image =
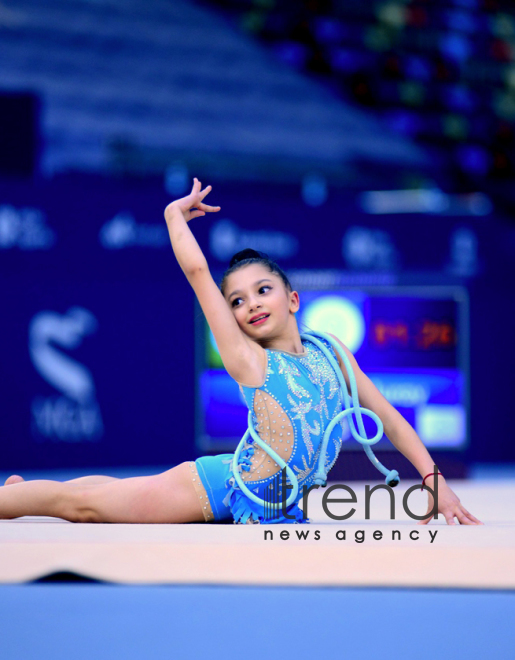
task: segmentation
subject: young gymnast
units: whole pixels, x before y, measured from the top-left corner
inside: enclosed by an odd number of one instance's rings
[[[236,453],[202,457],[179,465],[158,475],[120,479],[106,476],[88,476],[64,482],[45,480],[24,481],[19,475],[11,475],[0,489],[0,518],[10,519],[22,516],[53,516],[76,522],[134,523],[189,523],[231,520],[239,524],[297,523],[310,522],[298,505],[305,487],[315,484],[316,469],[323,461],[323,474],[327,474],[336,461],[342,442],[342,425],[330,423],[342,409],[342,383],[352,388],[344,362],[349,361],[357,383],[360,403],[379,418],[390,441],[414,465],[429,487],[434,487],[433,460],[413,428],[381,394],[359,367],[352,353],[332,334],[332,342],[317,335],[300,335],[295,315],[299,308],[299,296],[277,264],[255,250],[245,250],[234,256],[219,288],[211,276],[207,262],[188,224],[193,219],[221,209],[203,203],[212,186],[203,189],[195,178],[191,194],[166,206],[165,218],[175,256],[197,297],[215,338],[225,369],[237,383],[249,410],[249,425],[254,428],[244,436]],[[465,509],[442,475],[438,473],[438,512],[443,514],[448,524],[484,524]],[[282,467],[298,486],[298,493],[281,493],[286,481],[280,480]],[[265,497],[274,492],[289,504],[271,509],[264,506]],[[427,515],[419,524],[427,524],[432,518],[433,500],[429,491]],[[326,430],[325,457],[321,452]],[[335,352],[333,342],[340,346]]]

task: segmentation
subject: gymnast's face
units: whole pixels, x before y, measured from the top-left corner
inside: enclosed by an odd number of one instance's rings
[[[299,299],[297,291],[289,292],[280,276],[271,272],[261,264],[252,264],[239,269],[228,276],[225,288],[225,297],[242,331],[251,338],[257,341],[261,339],[268,339],[279,336],[287,329],[290,319],[299,307]]]

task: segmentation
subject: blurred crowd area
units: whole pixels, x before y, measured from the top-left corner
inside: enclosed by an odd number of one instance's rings
[[[515,194],[512,184],[515,161],[514,123],[515,117],[515,5],[508,0],[385,0],[213,0],[212,4],[223,8],[239,28],[266,43],[279,59],[297,70],[324,82],[336,95],[373,111],[393,130],[414,140],[430,152],[441,166],[448,169],[453,189],[465,191],[486,188],[509,204],[515,202]]]
[[[4,131],[1,140],[0,174],[25,173],[38,169],[48,176],[68,170],[119,173],[161,174],[176,159],[193,169],[211,171],[222,179],[236,179],[246,172],[255,179],[297,178],[313,167],[344,187],[426,187],[429,176],[449,192],[485,191],[505,210],[513,210],[515,87],[515,8],[512,2],[495,0],[201,0],[195,2],[184,0],[51,0],[43,4],[34,0],[1,0],[0,5],[0,110],[4,127],[34,116],[35,130]],[[404,179],[390,180],[391,167],[404,167]],[[11,97],[22,94],[28,97],[21,104]],[[370,172],[375,163],[381,170],[372,178]],[[32,147],[32,160],[24,157]]]

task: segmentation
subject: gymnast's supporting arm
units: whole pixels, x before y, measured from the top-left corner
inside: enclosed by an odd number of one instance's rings
[[[395,408],[389,403],[372,382],[360,368],[355,358],[346,346],[334,335],[330,335],[340,346],[347,356],[355,376],[360,402],[364,407],[374,412],[382,421],[385,433],[394,446],[412,463],[422,476],[433,472],[435,464],[425,446],[413,428]],[[460,524],[484,524],[464,508],[456,494],[447,485],[443,476],[438,474],[438,511],[444,515],[448,524],[454,525],[454,517],[458,518]],[[428,491],[428,516],[417,524],[427,524],[433,516],[429,514],[433,508],[433,498]],[[350,384],[349,377],[341,362],[340,364],[342,371],[349,388]],[[429,487],[433,487],[434,476],[428,476],[426,482]]]
[[[337,341],[347,357],[353,370],[359,395],[359,403],[364,407],[376,413],[382,422],[385,434],[392,443],[414,466],[422,477],[434,471],[434,461],[414,429],[406,420],[387,400],[381,393],[366,374],[362,371],[350,350],[334,335],[329,335]],[[342,371],[346,381],[350,385],[349,376],[339,360]]]

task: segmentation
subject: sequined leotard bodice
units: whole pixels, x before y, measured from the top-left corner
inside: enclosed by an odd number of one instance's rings
[[[252,413],[253,424],[261,440],[274,449],[294,471],[299,485],[298,497],[286,510],[290,516],[295,516],[296,520],[286,519],[280,509],[270,512],[244,495],[236,483],[231,470],[225,486],[230,490],[225,501],[231,508],[235,522],[259,522],[263,523],[308,522],[297,504],[303,495],[303,487],[312,485],[318,461],[324,431],[334,416],[342,410],[343,398],[336,373],[321,349],[308,340],[303,339],[304,353],[296,354],[275,349],[266,349],[267,366],[265,381],[261,387],[250,387],[240,384],[240,389],[247,406]],[[249,489],[262,499],[269,496],[272,488],[279,488],[278,498],[282,495],[278,474],[282,469],[264,450],[251,440],[246,442],[240,455],[238,466],[241,477]],[[325,463],[327,473],[333,467],[341,448],[343,431],[341,423],[337,423],[329,439]],[[337,360],[334,350],[328,341],[321,339],[333,356]]]

